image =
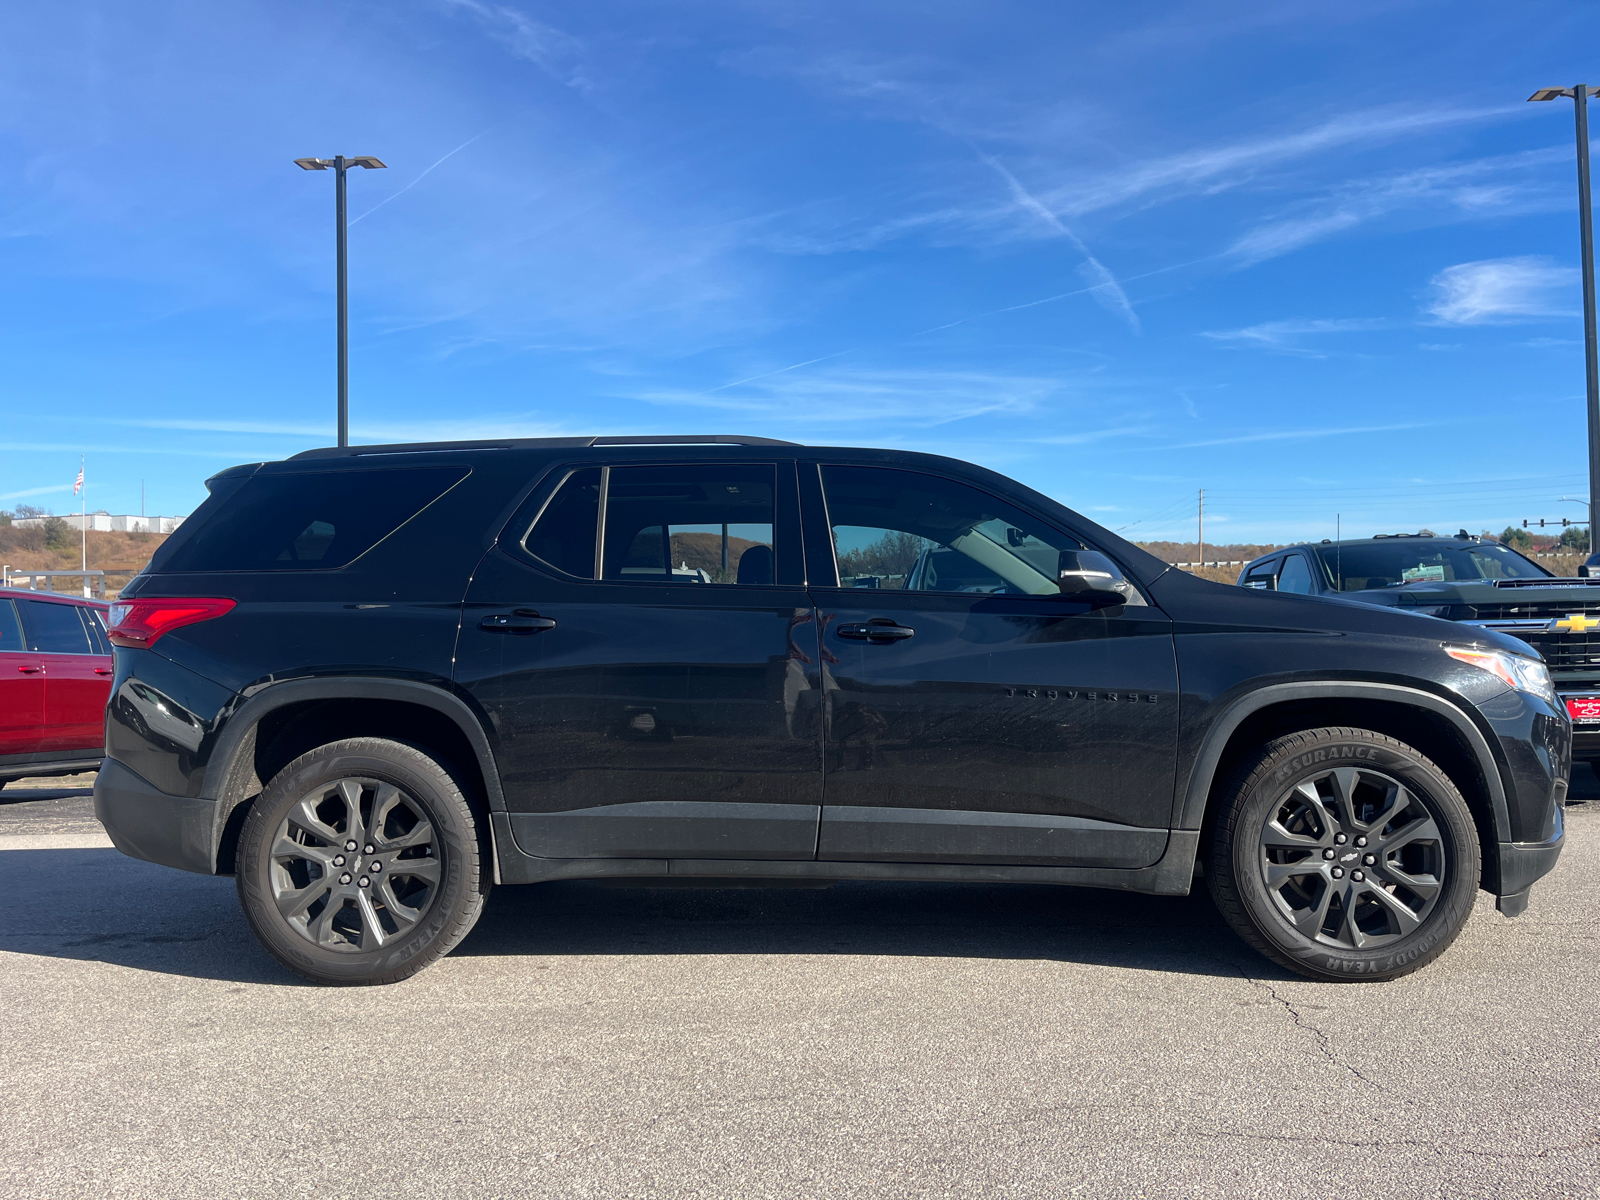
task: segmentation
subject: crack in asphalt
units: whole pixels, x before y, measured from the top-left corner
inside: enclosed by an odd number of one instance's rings
[[[1202,1130],[1189,1127],[1187,1131],[1196,1137],[1293,1144],[1314,1144],[1357,1149],[1383,1149],[1395,1147],[1407,1147],[1423,1149],[1438,1155],[1455,1154],[1478,1158],[1529,1161],[1547,1158],[1600,1145],[1600,1129],[1593,1130],[1586,1136],[1574,1142],[1533,1152],[1494,1151],[1451,1145],[1441,1146],[1437,1141],[1424,1139],[1396,1139],[1356,1140],[1334,1138],[1321,1135],[1285,1135],[1252,1133],[1229,1130]]]
[[[1264,992],[1288,1013],[1296,1027],[1312,1034],[1318,1050],[1326,1060],[1348,1072],[1363,1083],[1379,1091],[1389,1092],[1385,1086],[1367,1076],[1358,1068],[1340,1057],[1332,1048],[1331,1037],[1326,1031],[1304,1019],[1291,1001],[1280,994],[1269,982],[1251,976],[1238,961],[1223,959],[1212,959],[1231,968],[1242,979],[1253,987]]]

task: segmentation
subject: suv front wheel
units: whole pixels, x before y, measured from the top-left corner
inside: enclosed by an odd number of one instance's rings
[[[1213,899],[1236,932],[1265,956],[1306,976],[1330,981],[1391,979],[1418,969],[1440,955],[1457,936],[1471,912],[1479,882],[1480,852],[1474,820],[1458,789],[1437,766],[1414,749],[1388,736],[1358,728],[1323,728],[1291,734],[1268,743],[1234,775],[1212,834],[1207,874]]]
[[[488,886],[482,876],[477,823],[459,785],[446,768],[416,747],[385,739],[359,738],[327,744],[296,759],[274,776],[253,806],[241,833],[237,870],[237,893],[254,934],[283,965],[314,982],[351,985],[395,982],[412,975],[454,947],[471,929],[481,912]]]

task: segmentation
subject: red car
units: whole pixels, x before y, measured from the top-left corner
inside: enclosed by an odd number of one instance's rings
[[[0,785],[22,777],[67,774],[97,768],[104,754],[104,719],[114,667],[105,631],[106,603],[28,590],[0,589]]]

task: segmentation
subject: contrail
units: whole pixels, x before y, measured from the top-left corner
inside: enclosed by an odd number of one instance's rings
[[[848,349],[795,364],[766,373],[732,382],[709,389],[710,393],[737,386],[818,363],[850,352]]]
[[[1071,242],[1085,260],[1079,272],[1093,283],[1086,291],[1125,319],[1136,333],[1140,331],[1140,322],[1125,293],[1114,276],[1091,252],[1079,236],[1062,222],[1054,212],[1032,195],[1002,163],[973,146],[980,159],[1001,177],[1019,206],[1032,213]]]
[[[356,223],[414,187],[424,178],[446,160],[481,138],[488,130],[486,129],[441,157],[421,173],[409,184],[350,221],[351,226]]]

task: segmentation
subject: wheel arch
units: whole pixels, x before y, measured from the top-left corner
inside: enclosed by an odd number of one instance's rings
[[[208,764],[199,794],[216,802],[213,836],[215,871],[220,874],[232,873],[239,834],[251,804],[274,774],[294,758],[318,746],[352,737],[377,736],[406,742],[435,754],[456,770],[467,789],[469,801],[484,814],[485,849],[499,874],[489,813],[506,807],[494,755],[482,719],[459,697],[437,686],[412,680],[363,677],[322,677],[275,683],[250,696],[231,714]]]
[[[1336,726],[1365,728],[1397,738],[1432,759],[1459,787],[1477,823],[1482,859],[1481,886],[1497,894],[1499,885],[1498,843],[1509,840],[1510,823],[1504,780],[1489,739],[1458,706],[1429,692],[1392,684],[1352,682],[1271,685],[1240,698],[1214,723],[1201,748],[1179,800],[1176,828],[1206,831],[1215,813],[1212,797],[1240,761],[1255,748],[1280,735],[1305,729]]]

